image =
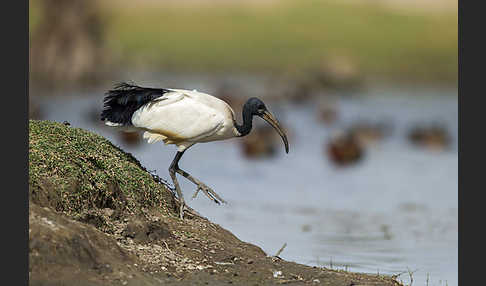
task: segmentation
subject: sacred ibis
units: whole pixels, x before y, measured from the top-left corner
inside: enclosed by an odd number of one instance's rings
[[[117,85],[106,93],[104,99],[104,107],[100,118],[106,125],[124,129],[144,131],[143,138],[148,140],[148,144],[162,141],[166,144],[175,144],[178,150],[169,168],[169,172],[175,186],[180,204],[180,217],[183,218],[183,211],[187,209],[176,175],[178,173],[197,185],[197,189],[193,196],[195,198],[200,190],[204,192],[208,198],[218,204],[226,202],[209,187],[183,170],[179,168],[178,163],[185,151],[194,144],[245,136],[252,130],[252,119],[255,115],[262,118],[274,127],[284,142],[286,154],[289,150],[287,137],[276,118],[268,111],[264,103],[257,98],[253,97],[247,100],[242,109],[243,124],[238,124],[235,120],[234,112],[230,106],[222,100],[205,93],[181,89],[141,87],[133,84],[122,83]]]

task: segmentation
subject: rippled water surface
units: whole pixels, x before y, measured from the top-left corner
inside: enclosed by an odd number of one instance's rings
[[[227,205],[217,206],[202,195],[190,201],[195,187],[183,178],[179,180],[185,197],[189,205],[214,222],[228,229],[241,239],[259,245],[268,255],[274,255],[285,242],[286,247],[280,256],[284,259],[301,263],[369,273],[398,274],[403,283],[409,283],[408,271],[412,272],[415,285],[436,285],[457,285],[458,212],[457,90],[398,90],[382,89],[355,96],[341,97],[336,101],[340,120],[332,126],[326,126],[316,120],[316,104],[311,103],[298,105],[267,102],[268,107],[289,129],[290,154],[285,154],[283,144],[274,158],[251,160],[244,157],[237,139],[195,145],[186,152],[179,163],[182,168],[209,185],[227,201]],[[106,137],[138,158],[143,165],[163,178],[169,178],[167,169],[176,152],[176,147],[143,143],[135,147],[124,145],[117,133],[101,125],[93,117],[102,107],[102,91],[101,94],[88,97],[73,96],[41,98],[40,103],[48,119],[61,122],[67,119],[72,126],[88,129]],[[345,168],[336,168],[328,159],[324,151],[325,143],[332,132],[359,120],[386,121],[393,127],[390,136],[366,150],[365,158],[356,165]],[[444,125],[453,137],[451,149],[443,151],[429,151],[412,146],[407,139],[407,132],[415,124],[435,122]]]

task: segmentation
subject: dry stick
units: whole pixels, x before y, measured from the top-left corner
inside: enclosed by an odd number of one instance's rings
[[[168,251],[169,250],[171,252],[172,252],[169,247],[166,241],[163,241]]]
[[[274,256],[274,257],[278,257],[287,245],[287,243],[284,243],[284,244]]]
[[[409,286],[412,286],[413,282],[413,273],[414,273],[419,269],[417,269],[414,271],[410,271],[410,270],[407,266],[407,270],[410,278],[410,282]]]

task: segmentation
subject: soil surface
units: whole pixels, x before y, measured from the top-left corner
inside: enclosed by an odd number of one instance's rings
[[[143,205],[143,198],[130,197],[132,182],[125,182],[115,186],[94,180],[110,180],[93,172],[93,177],[87,175],[72,189],[61,183],[62,174],[69,174],[58,169],[65,165],[72,171],[72,165],[65,161],[56,166],[37,160],[52,151],[50,142],[39,140],[45,137],[54,138],[57,147],[64,134],[72,143],[73,135],[91,138],[83,144],[95,144],[100,153],[98,159],[121,152],[114,166],[121,167],[125,164],[139,164],[114,146],[106,149],[99,147],[106,139],[94,134],[57,123],[30,121],[29,168],[37,174],[29,173],[29,285],[243,285],[278,285],[282,284],[303,285],[402,285],[391,276],[363,274],[303,265],[291,262],[266,254],[257,246],[241,241],[230,232],[200,216],[188,214],[182,221],[177,214],[177,202],[171,190],[157,177],[150,174],[140,165],[138,170],[153,178],[154,186],[164,191],[159,203]],[[77,164],[82,168],[102,169],[111,175],[109,163],[98,163],[93,165],[88,159],[85,166]],[[85,204],[79,200],[96,194],[99,198],[101,192],[104,203],[93,203]],[[75,199],[77,208],[69,208],[69,198]],[[151,194],[153,190],[145,189],[146,194]],[[85,169],[83,174],[90,174],[89,169]],[[91,156],[87,150],[82,156]],[[81,187],[91,181],[90,187]],[[64,148],[76,148],[68,144]],[[150,203],[155,199],[150,197]]]

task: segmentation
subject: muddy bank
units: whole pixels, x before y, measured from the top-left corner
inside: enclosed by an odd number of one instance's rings
[[[29,121],[29,279],[31,285],[225,285],[274,285],[285,284],[302,285],[306,284],[323,285],[401,285],[388,276],[361,274],[302,265],[269,256],[257,246],[243,242],[228,231],[202,217],[193,216],[180,220],[177,215],[177,202],[172,192],[163,181],[147,172],[135,158],[119,149],[101,136],[63,124],[44,121]]]

